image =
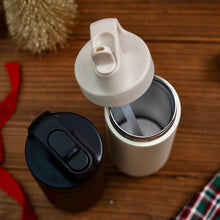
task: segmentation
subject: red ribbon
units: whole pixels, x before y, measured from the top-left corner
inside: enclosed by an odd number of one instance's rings
[[[3,150],[1,136],[1,132],[0,134],[0,188],[4,191],[10,196],[22,205],[22,214],[21,219],[24,220],[37,220],[37,218],[27,198],[19,185],[16,181],[1,165],[3,158]],[[7,122],[14,112],[16,107],[16,103],[18,94],[19,83],[20,81],[19,66],[17,62],[12,62],[14,63],[9,63],[5,64],[5,67],[8,73],[10,79],[11,89],[11,90],[8,95],[4,98],[2,102],[0,102],[0,130],[3,126]]]

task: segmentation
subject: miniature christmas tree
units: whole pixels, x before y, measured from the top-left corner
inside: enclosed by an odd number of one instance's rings
[[[46,51],[52,51],[56,50],[57,46],[62,46],[66,40],[71,34],[73,30],[74,21],[76,17],[77,11],[77,6],[73,0],[4,0],[3,3],[5,11],[7,24],[9,32],[11,36],[17,43],[19,48],[23,50],[27,50],[36,53],[40,53]]]

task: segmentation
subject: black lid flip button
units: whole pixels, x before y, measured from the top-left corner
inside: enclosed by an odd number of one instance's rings
[[[68,159],[68,152],[73,152],[70,154],[74,154],[75,151],[76,153],[78,149],[75,143],[66,135],[64,131],[60,130],[55,130],[49,135],[48,140],[49,145],[57,154],[63,158],[64,158]],[[73,150],[74,148],[74,152]]]
[[[89,161],[88,157],[84,151],[80,150],[79,149],[77,145],[72,141],[64,131],[60,130],[56,130],[50,134],[48,140],[49,146],[61,157],[66,161],[70,168],[76,171],[80,171],[84,169],[88,166]]]
[[[89,160],[89,159],[85,152],[81,150],[80,150],[68,161],[68,165],[71,166],[69,167],[77,171],[80,171],[84,169],[88,166]]]
[[[92,155],[84,145],[71,133],[62,125],[57,118],[53,116],[50,112],[46,112],[37,118],[29,127],[29,132],[39,140],[51,153],[58,160],[62,166],[64,166],[69,173],[76,175],[80,177],[81,176],[89,175],[93,165],[92,160]]]

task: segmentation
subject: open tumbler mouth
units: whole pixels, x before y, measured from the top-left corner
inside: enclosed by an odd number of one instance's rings
[[[145,141],[149,141],[159,137],[166,133],[172,125],[175,119],[177,110],[175,97],[173,95],[175,91],[171,85],[167,81],[162,78],[158,76],[154,76],[152,83],[148,90],[138,99],[130,104],[131,107],[137,120],[137,122],[142,132],[142,135],[138,135],[133,132],[120,107],[116,107],[108,108],[109,112],[109,117],[111,122],[114,127],[121,135],[126,137],[132,140]]]

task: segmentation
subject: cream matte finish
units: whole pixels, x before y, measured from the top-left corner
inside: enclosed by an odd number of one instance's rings
[[[144,41],[137,36],[123,29],[116,18],[111,18],[109,19],[105,19],[95,22],[90,25],[90,34],[91,40],[85,44],[77,56],[75,64],[75,73],[76,79],[84,95],[91,101],[98,105],[111,107],[116,106],[122,106],[134,101],[138,98],[149,88],[154,76],[154,65],[148,48]]]
[[[109,111],[107,107],[105,107],[104,112],[105,119],[107,126],[107,132],[108,148],[110,157],[117,168],[124,173],[131,176],[137,177],[141,177],[149,175],[154,173],[158,171],[165,164],[168,159],[173,143],[177,128],[180,120],[181,112],[181,106],[179,98],[175,90],[173,88],[172,91],[176,104],[177,111],[176,113],[176,117],[173,124],[167,132],[160,137],[153,140],[142,142],[144,141],[134,141],[127,138],[119,133],[113,126],[109,118]]]

